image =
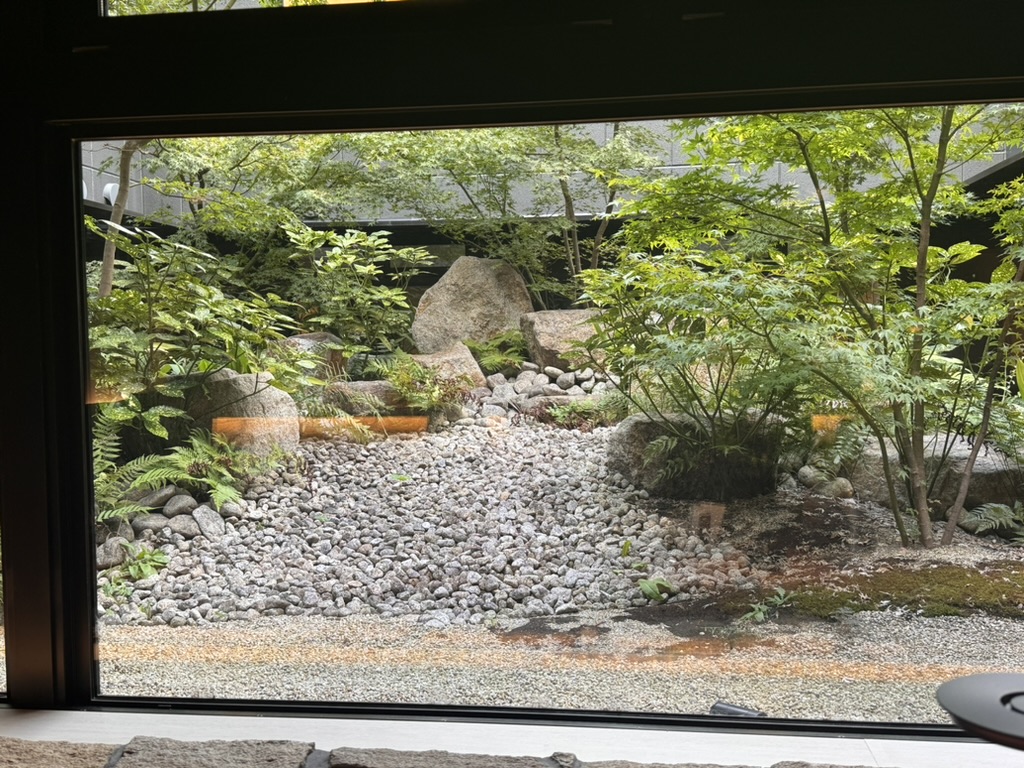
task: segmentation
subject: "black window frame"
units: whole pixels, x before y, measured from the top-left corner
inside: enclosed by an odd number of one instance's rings
[[[9,165],[8,240],[13,249],[4,266],[7,290],[33,300],[2,302],[7,375],[0,378],[5,415],[0,432],[0,524],[2,531],[8,705],[20,708],[154,708],[162,710],[488,719],[752,730],[750,721],[620,713],[236,701],[179,701],[97,698],[93,634],[95,597],[90,516],[84,358],[85,325],[80,268],[79,141],[148,136],[464,127],[934,103],[1024,100],[1024,60],[1018,55],[1024,8],[1018,1],[990,2],[983,9],[945,0],[928,4],[797,0],[781,3],[709,0],[413,0],[407,3],[102,19],[93,0],[55,0],[19,11],[7,29],[17,37],[13,99],[23,108],[7,123],[18,141]],[[824,734],[960,736],[952,726],[766,720],[756,729]],[[966,41],[951,51],[950,37]]]

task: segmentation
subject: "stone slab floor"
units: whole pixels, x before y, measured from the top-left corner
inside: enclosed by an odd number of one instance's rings
[[[901,768],[1024,768],[1024,753],[972,740],[909,740],[874,738],[835,738],[652,729],[360,719],[354,718],[299,718],[77,711],[47,711],[0,708],[0,737],[128,745],[137,735],[187,741],[226,740],[278,740],[305,743],[314,747],[311,757],[322,761],[333,750],[391,749],[418,752],[436,750],[462,754],[535,757],[546,759],[519,766],[517,761],[504,761],[504,768],[536,768],[543,765],[561,768],[550,756],[569,752],[585,763],[622,760],[640,763],[741,765],[765,768],[791,762],[832,765]],[[376,768],[394,768],[378,753]],[[121,768],[133,768],[136,764],[124,761]],[[479,762],[473,768],[488,768],[487,763]],[[455,765],[451,768],[472,768],[467,765]],[[421,768],[411,763],[402,768]]]

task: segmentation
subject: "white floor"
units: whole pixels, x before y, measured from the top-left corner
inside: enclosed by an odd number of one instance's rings
[[[557,726],[319,718],[302,718],[21,710],[0,708],[0,736],[45,740],[62,740],[122,744],[139,734],[189,740],[220,739],[283,739],[315,742],[318,748],[352,747],[415,750],[444,750],[465,753],[547,756],[554,752],[572,752],[585,761],[625,759],[641,762],[739,764],[767,767],[784,760],[901,768],[1024,768],[1024,753],[981,742],[749,735],[717,732]]]

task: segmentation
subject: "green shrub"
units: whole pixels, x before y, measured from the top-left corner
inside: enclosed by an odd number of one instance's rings
[[[596,427],[613,425],[626,416],[626,400],[619,395],[610,394],[597,398],[587,398],[572,400],[563,405],[548,406],[537,419],[545,423],[551,423],[567,429],[576,429],[586,432],[591,431]]]
[[[527,355],[527,347],[525,339],[522,333],[516,330],[509,330],[486,341],[467,339],[463,341],[487,376],[499,372],[515,371],[520,369]]]
[[[262,472],[279,463],[277,457],[260,457],[243,450],[234,449],[224,438],[196,429],[186,444],[171,447],[168,453],[158,456],[147,464],[147,468],[131,483],[134,489],[153,489],[172,484],[189,490],[208,499],[217,507],[229,502],[240,502],[243,485]]]
[[[289,225],[284,228],[294,249],[291,254],[292,269],[285,289],[287,298],[304,307],[303,322],[331,332],[341,338],[346,359],[380,350],[393,351],[408,339],[413,312],[406,293],[409,282],[432,258],[424,248],[396,248],[387,241],[388,232],[366,233],[352,229],[340,234],[332,231],[316,231],[304,225]]]
[[[407,353],[399,352],[391,356],[374,358],[367,366],[366,373],[376,375],[392,384],[402,399],[412,411],[429,415],[443,411],[450,407],[464,402],[472,384],[467,377],[451,377],[441,375],[436,371],[420,364]]]

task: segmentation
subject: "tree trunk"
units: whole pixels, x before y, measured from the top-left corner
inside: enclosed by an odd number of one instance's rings
[[[113,224],[120,225],[122,221],[129,193],[131,164],[135,154],[146,142],[142,140],[130,139],[125,141],[120,151],[119,166],[119,184],[116,198],[113,204],[110,219]],[[109,296],[112,290],[116,251],[116,247],[112,241],[108,239],[104,245],[100,281],[97,296],[101,298]]]
[[[1006,349],[1019,311],[1015,306],[1009,312],[1003,323],[994,360],[991,367],[983,407],[983,415],[969,455],[965,465],[957,495],[947,514],[947,520],[940,543],[945,546],[951,544],[954,533],[963,513],[963,505],[966,499],[976,459],[984,443],[991,420],[992,407],[994,402],[997,383],[1006,361]],[[1018,283],[1024,281],[1024,262],[1021,261],[1011,282]]]
[[[937,152],[934,166],[925,186],[920,178],[916,178],[921,208],[915,278],[915,306],[921,321],[913,331],[908,374],[913,378],[922,376],[925,340],[924,315],[929,299],[929,287],[928,256],[935,202],[945,170],[948,148],[953,132],[952,125],[955,107],[944,107],[936,143]],[[911,403],[910,424],[910,462],[911,498],[918,519],[920,542],[925,547],[933,547],[932,521],[928,505],[925,460],[926,403],[921,398]],[[909,144],[909,137],[904,133],[905,138]],[[913,163],[913,152],[909,156]]]

